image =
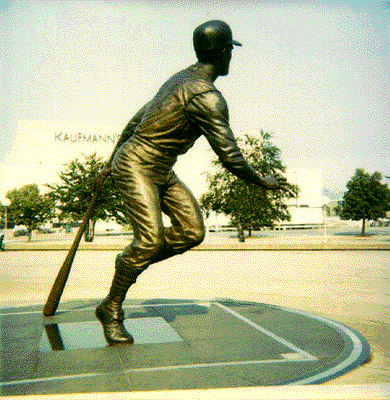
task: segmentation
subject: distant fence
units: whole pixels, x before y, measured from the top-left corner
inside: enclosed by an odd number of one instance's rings
[[[275,227],[274,230],[284,230],[303,229],[316,229],[321,228],[325,225],[322,223],[310,223],[306,224],[281,224]]]

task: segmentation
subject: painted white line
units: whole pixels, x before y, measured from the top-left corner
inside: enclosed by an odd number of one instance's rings
[[[67,375],[54,377],[40,378],[4,382],[0,382],[0,387],[5,386],[19,385],[26,384],[51,381],[87,378],[93,378],[101,376],[118,375],[125,373],[137,373],[150,372],[174,370],[191,369],[216,367],[235,366],[245,365],[262,364],[287,363],[309,361],[304,359],[293,359],[289,360],[285,359],[277,359],[273,360],[242,361],[204,364],[200,364],[178,365],[174,366],[158,367],[134,369],[128,369],[123,371],[106,373],[83,374]]]
[[[30,379],[22,380],[10,381],[4,382],[0,382],[0,387],[6,386],[19,385],[26,384],[43,382],[47,382],[59,380],[65,380],[81,378],[91,378],[108,375],[114,375],[115,373],[94,373],[89,374],[67,375],[53,377],[39,378]]]
[[[186,306],[191,305],[191,306],[195,305],[200,306],[208,306],[211,304],[208,302],[203,302],[196,303],[198,302],[190,303],[173,303],[151,304],[142,304],[123,306],[122,309],[133,308],[151,307],[172,306]],[[22,315],[31,314],[42,314],[42,310],[37,311],[33,311],[2,313],[0,311],[0,316]],[[95,310],[96,307],[87,307],[85,308],[68,309],[62,310],[64,309],[57,310],[57,313],[73,312],[78,311],[91,310]],[[52,318],[50,317],[44,317],[47,318]],[[57,314],[53,316],[58,316]]]
[[[291,312],[305,316],[322,322],[331,326],[337,330],[341,331],[348,336],[351,340],[353,347],[353,349],[347,359],[342,362],[338,364],[334,367],[308,378],[297,381],[290,384],[299,385],[304,385],[312,383],[319,380],[325,379],[330,376],[338,373],[357,361],[357,360],[361,355],[363,350],[363,346],[361,340],[347,327],[336,322],[319,316],[302,311],[290,309],[286,307],[281,307],[284,311]]]
[[[220,363],[196,364],[183,365],[160,367],[145,368],[137,369],[133,369],[125,370],[126,373],[133,372],[137,373],[141,372],[167,371],[172,370],[191,369],[217,367],[234,366],[264,364],[285,363],[309,361],[310,360],[299,358],[301,359],[294,359],[286,360],[288,359],[263,360],[241,361],[224,362]]]
[[[218,306],[227,312],[233,315],[239,319],[265,334],[270,337],[289,348],[300,354],[308,361],[318,361],[318,359],[307,352],[299,348],[291,343],[280,337],[267,330],[241,315],[227,307],[217,302],[213,303]]]
[[[28,311],[24,312],[4,313],[0,313],[0,317],[3,316],[21,315],[38,314],[42,314],[42,310],[40,311]]]

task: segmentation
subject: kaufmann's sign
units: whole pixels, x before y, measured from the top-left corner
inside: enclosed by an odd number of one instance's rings
[[[14,163],[40,163],[44,164],[55,163],[67,163],[76,158],[95,153],[100,157],[107,158],[115,148],[124,127],[118,125],[112,126],[76,124],[52,121],[26,120],[19,120],[11,152],[7,156],[7,162]]]
[[[117,133],[109,134],[102,134],[82,133],[54,132],[54,141],[57,143],[84,143],[115,144],[118,140],[121,135]]]

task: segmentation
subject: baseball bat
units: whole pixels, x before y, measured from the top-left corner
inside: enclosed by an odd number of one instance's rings
[[[68,278],[73,261],[81,239],[83,233],[87,225],[89,219],[94,208],[98,193],[96,190],[90,203],[87,211],[82,221],[72,245],[58,273],[49,295],[45,304],[43,311],[44,316],[53,316],[55,313],[57,308],[66,283]]]

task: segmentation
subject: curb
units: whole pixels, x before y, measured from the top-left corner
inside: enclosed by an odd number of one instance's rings
[[[190,250],[193,251],[230,251],[234,250],[241,251],[327,251],[390,251],[390,244],[380,243],[314,243],[310,244],[288,243],[273,244],[243,243],[232,243],[210,244],[205,243]],[[71,248],[71,243],[55,244],[51,244],[39,242],[26,243],[10,244],[5,246],[5,251],[67,251]],[[84,251],[121,251],[127,244],[85,244],[81,243],[78,249]]]

